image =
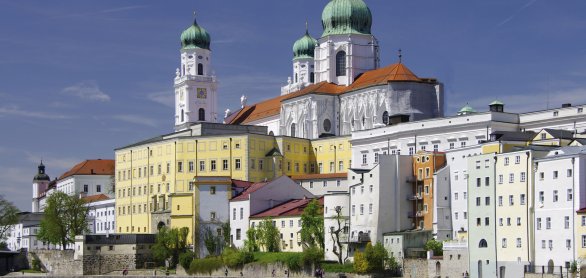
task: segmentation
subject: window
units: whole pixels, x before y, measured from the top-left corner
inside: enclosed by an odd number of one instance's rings
[[[586,226],[586,216],[582,216],[581,219],[581,226]]]
[[[490,223],[489,218],[490,217],[485,217],[485,225],[488,226],[489,226]]]
[[[567,189],[567,201],[572,201],[573,199],[573,193],[572,189]]]
[[[509,183],[513,183],[514,181],[514,173],[510,173],[509,176]]]
[[[505,157],[504,164],[505,166],[509,165],[509,157]]]
[[[582,248],[586,248],[586,235],[583,235],[581,236],[582,240]]]
[[[362,154],[362,164],[367,164],[367,154]]]
[[[233,212],[232,219],[235,220],[236,220],[236,208],[233,208]]]
[[[488,206],[490,205],[490,197],[485,197],[485,205]]]
[[[558,190],[554,190],[553,193],[553,202],[557,202],[558,200]]]
[[[476,181],[476,186],[479,187],[481,186],[481,178],[477,178]]]
[[[540,191],[539,194],[539,202],[542,203],[544,202],[544,191]]]
[[[355,214],[355,205],[352,205],[351,209],[352,213],[352,216],[356,215]]]
[[[485,177],[485,186],[489,186],[490,184],[490,177]]]
[[[179,161],[178,164],[178,166],[177,171],[179,172],[183,172],[183,162]]]
[[[344,165],[343,161],[339,161],[339,171],[343,171],[344,169]]]
[[[194,172],[194,163],[193,161],[189,161],[188,165],[189,171],[190,172]]]
[[[545,249],[546,247],[546,241],[544,240],[543,239],[541,243],[542,249]]]
[[[222,162],[223,166],[222,169],[224,170],[228,170],[228,160],[223,160]]]
[[[454,142],[450,142],[449,145],[449,149],[454,149],[455,147],[455,143]]]
[[[239,159],[235,159],[235,168],[236,170],[240,170],[241,168],[241,160]]]
[[[264,161],[263,159],[259,159],[258,162],[259,170],[261,170],[262,171],[264,167]],[[296,165],[296,171],[299,172],[299,166],[297,162]]]
[[[339,51],[336,55],[336,76],[346,76],[346,53],[343,51]]]
[[[468,144],[467,143],[466,141],[462,141],[461,143],[460,141],[460,146],[463,147],[464,147]]]
[[[481,204],[481,199],[482,198],[478,197],[476,199],[476,206],[480,206]]]
[[[290,135],[291,137],[295,137],[296,135],[296,124],[294,123],[292,123],[290,127]]]
[[[520,197],[520,203],[521,205],[525,205],[526,200],[526,196],[525,194],[521,194]]]
[[[542,180],[544,179],[544,172],[540,172],[539,175],[539,179]]]
[[[567,249],[571,248],[571,241],[572,240],[568,239],[566,241],[566,248],[569,248]]]
[[[386,125],[390,124],[389,123],[389,115],[388,111],[384,111],[382,115],[382,122]]]
[[[507,248],[507,240],[508,239],[504,238],[502,240],[502,248]]]
[[[487,248],[488,246],[487,241],[485,239],[481,239],[479,243],[479,248]]]
[[[101,185],[96,185],[96,192],[101,192]]]
[[[502,206],[503,204],[503,197],[502,196],[498,196],[498,206]]]
[[[438,144],[434,144],[433,146],[434,152],[439,152],[439,145]]]
[[[216,219],[216,212],[212,212],[214,211],[210,212],[210,218],[212,221]]]
[[[476,220],[477,226],[481,226],[481,218],[477,218]]]
[[[526,174],[525,172],[521,172],[520,176],[520,180],[521,182],[525,182],[526,180]]]
[[[504,179],[502,174],[501,173],[498,177],[498,182],[499,184],[503,184],[503,181]]]
[[[364,213],[364,206],[362,203],[360,206],[360,215],[363,215]]]
[[[503,218],[499,218],[499,226],[503,226]]]
[[[565,216],[564,219],[564,227],[565,229],[569,229],[570,225],[570,218],[569,216]]]
[[[516,241],[516,246],[517,248],[521,248],[522,247],[522,243],[521,238],[517,238]]]
[[[551,219],[552,218],[548,217],[546,219],[546,229],[551,229]]]
[[[507,226],[511,226],[511,218],[509,217],[505,220],[507,220],[506,223],[507,221]]]
[[[202,63],[198,63],[197,68],[197,75],[203,75],[203,65]]]
[[[553,171],[553,179],[557,179],[558,177],[558,171]]]
[[[169,174],[170,172],[170,165],[172,164],[168,163],[167,162],[166,169],[166,173]]]
[[[198,120],[201,121],[205,121],[205,110],[202,108],[201,107],[198,111]]]
[[[236,229],[236,240],[240,240],[241,238],[241,229]]]
[[[215,195],[216,193],[216,186],[211,186],[210,189],[210,193],[211,195]]]
[[[549,240],[548,242],[548,246],[550,250],[553,249],[553,240]]]
[[[369,188],[369,192],[373,192],[373,185],[370,185]]]
[[[205,161],[201,160],[199,162],[199,171],[205,171]]]
[[[519,217],[517,217],[517,226],[521,226],[521,218]]]
[[[518,154],[515,158],[515,164],[520,164],[520,157]]]
[[[323,187],[327,187],[327,181],[323,181],[322,185],[323,183]]]
[[[567,169],[567,177],[572,177],[572,169]]]
[[[373,204],[369,204],[369,214],[372,214],[373,210]]]
[[[414,153],[414,147],[409,147],[409,155],[413,155]]]
[[[466,200],[467,198],[467,192],[463,192],[463,199]]]
[[[86,183],[84,186],[84,192],[87,193],[89,192],[89,187]]]
[[[458,192],[454,193],[454,200],[458,200],[458,193],[456,193]]]

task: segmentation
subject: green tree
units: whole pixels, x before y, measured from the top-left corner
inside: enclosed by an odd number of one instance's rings
[[[430,239],[432,240],[427,241],[424,247],[425,250],[428,251],[433,251],[434,256],[442,256],[443,254],[443,244],[441,241],[437,241],[434,239]]]
[[[302,225],[301,232],[301,240],[305,248],[314,247],[318,247],[324,250],[324,220],[323,216],[322,207],[316,199],[314,199],[305,207],[301,216]]]
[[[258,243],[258,230],[253,227],[252,227],[247,230],[246,235],[247,233],[247,238],[244,242],[244,249],[249,252],[256,252],[260,251],[260,249]]]
[[[7,200],[0,194],[0,241],[4,240],[7,236],[7,233],[11,226],[17,224],[19,220],[19,210],[11,202]]]
[[[257,231],[258,246],[264,248],[265,252],[280,252],[280,233],[273,223],[272,219],[268,218],[259,223],[259,227]]]
[[[162,227],[159,231],[156,237],[156,242],[151,248],[153,252],[154,257],[161,262],[170,259],[169,267],[175,267],[179,261],[180,254],[187,252],[187,238],[189,230],[185,227],[179,228],[170,228]]]
[[[214,235],[213,231],[212,231],[211,227],[207,226],[204,228],[203,235],[204,243],[209,254],[214,256],[219,255],[224,245],[223,243],[224,241],[225,240],[223,236],[218,235]]]
[[[385,262],[390,262],[389,260],[388,253],[384,247],[381,242],[377,242],[374,247],[371,243],[367,244],[363,253],[361,252],[355,252],[354,263],[354,268],[357,273],[379,273],[385,271]]]
[[[41,226],[38,237],[40,240],[48,242],[52,244],[59,244],[66,250],[67,244],[75,243],[75,236],[85,234],[88,230],[87,218],[88,212],[88,208],[83,200],[75,196],[70,196],[62,192],[55,192],[48,197],[43,219],[41,221]]]
[[[364,253],[359,251],[355,251],[354,256],[354,262],[353,267],[355,272],[361,274],[369,273],[368,272],[368,261],[367,261]]]

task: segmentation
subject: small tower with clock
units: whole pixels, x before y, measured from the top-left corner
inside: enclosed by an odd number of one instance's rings
[[[196,19],[194,18],[193,24],[181,34],[181,66],[176,71],[176,76],[174,81],[175,95],[175,130],[178,131],[186,129],[193,123],[204,122],[218,122],[217,99],[217,81],[212,72],[211,65],[211,61],[210,36],[205,29],[198,25]]]

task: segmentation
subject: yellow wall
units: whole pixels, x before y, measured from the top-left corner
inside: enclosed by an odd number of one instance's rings
[[[576,246],[576,251],[578,260],[577,261],[582,263],[582,265],[586,265],[586,247],[583,247],[583,243],[582,236],[586,236],[586,226],[582,226],[582,217],[586,217],[586,213],[576,213],[575,221],[574,225],[576,230],[576,236],[575,240]]]
[[[342,137],[331,137],[323,139],[316,139],[311,142],[313,153],[315,158],[316,172],[321,174],[336,173],[346,173],[348,168],[350,167],[351,155],[351,149],[350,136],[346,136]],[[320,162],[322,166],[322,171],[318,172]],[[340,163],[342,163],[342,167],[340,169]],[[331,166],[333,162],[333,168]]]
[[[280,247],[282,252],[302,252],[303,250],[301,242],[301,237],[300,233],[301,229],[300,222],[301,216],[289,216],[287,217],[279,217],[271,218],[272,221],[275,221],[277,229],[278,229],[281,235]],[[253,227],[257,228],[264,219],[260,218],[254,218],[250,219],[250,223],[249,227],[255,226]]]

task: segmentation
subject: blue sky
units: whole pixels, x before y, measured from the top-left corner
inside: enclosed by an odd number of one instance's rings
[[[49,175],[54,178],[85,158],[113,158],[113,149],[146,138],[171,131],[173,126],[172,80],[178,63],[180,33],[192,23],[192,11],[197,11],[198,23],[209,31],[212,38],[213,66],[220,83],[219,111],[238,108],[240,95],[247,94],[250,103],[279,94],[279,89],[291,74],[291,46],[304,32],[306,19],[313,37],[321,36],[321,12],[327,1],[304,0],[286,1],[253,0],[243,1],[202,0],[198,1],[0,1],[0,184],[0,192],[24,210],[30,210],[31,184],[39,160],[43,157]],[[435,77],[446,84],[447,114],[452,114],[468,102],[478,110],[485,110],[488,103],[497,98],[507,103],[506,110],[519,112],[558,106],[566,102],[586,104],[586,2],[578,0],[558,1],[531,0],[469,1],[410,1],[366,0],[373,13],[373,34],[379,39],[383,66],[396,62],[396,49],[403,49],[404,63],[420,77]]]

